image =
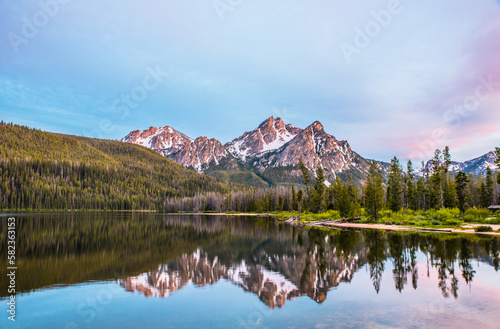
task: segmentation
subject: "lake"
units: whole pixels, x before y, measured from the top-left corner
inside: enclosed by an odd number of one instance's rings
[[[176,215],[145,213],[100,213],[36,213],[2,214],[0,218],[1,241],[7,241],[7,217],[15,217],[17,226],[16,322],[8,321],[7,243],[2,243],[0,253],[1,328],[383,328],[435,328],[444,327],[467,328],[500,328],[500,283],[499,260],[500,238],[430,233],[387,232],[370,230],[354,231],[307,229],[277,223],[270,218],[208,215]]]

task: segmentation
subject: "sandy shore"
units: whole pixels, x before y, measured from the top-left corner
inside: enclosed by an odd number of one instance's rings
[[[462,226],[465,229],[457,229],[453,228],[447,229],[433,229],[423,228],[404,226],[395,225],[373,224],[367,224],[345,223],[321,223],[322,228],[323,227],[349,228],[368,229],[373,229],[393,231],[428,231],[432,232],[455,233],[459,233],[476,234],[485,235],[500,236],[500,233],[496,232],[475,232],[473,228],[480,226],[491,226],[494,231],[500,229],[500,225],[476,224],[470,224]]]

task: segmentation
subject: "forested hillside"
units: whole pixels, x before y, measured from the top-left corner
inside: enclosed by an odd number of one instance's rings
[[[0,209],[88,209],[111,210],[162,210],[165,198],[194,196],[199,193],[212,192],[227,192],[231,189],[227,183],[185,168],[153,151],[137,145],[123,143],[116,141],[93,139],[45,132],[27,127],[0,122]]]

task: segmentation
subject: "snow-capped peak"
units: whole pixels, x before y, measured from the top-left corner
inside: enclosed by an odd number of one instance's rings
[[[230,142],[225,145],[228,150],[236,157],[244,161],[249,157],[251,157],[259,153],[275,150],[281,147],[290,141],[303,130],[289,124],[285,124],[281,118],[270,117],[264,121],[254,130],[246,133]]]

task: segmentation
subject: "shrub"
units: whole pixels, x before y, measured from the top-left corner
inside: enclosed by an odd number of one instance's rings
[[[444,208],[446,209],[441,209],[437,211],[438,216],[439,220],[443,221],[450,220],[459,219],[461,215],[460,211],[458,208],[454,208],[450,209]]]
[[[482,222],[487,218],[491,216],[490,210],[486,209],[479,209],[475,207],[467,210],[466,211],[464,215],[464,220],[468,222]]]
[[[478,232],[493,232],[493,230],[491,226],[479,226],[475,228],[475,231]]]
[[[330,210],[319,214],[312,214],[308,212],[304,212],[302,215],[302,219],[306,220],[307,221],[314,221],[330,219],[335,220],[341,219],[340,212],[334,210]]]
[[[452,220],[459,219],[460,217],[460,210],[457,208],[448,209],[450,208],[444,208],[442,209],[436,210],[432,209],[428,211],[427,211],[426,215],[428,219],[433,220],[435,220],[443,222],[448,220]]]
[[[443,222],[444,225],[454,226],[458,226],[462,224],[462,221],[461,221],[457,219],[448,219]]]
[[[423,221],[428,220],[426,219],[428,218],[423,215],[420,214],[415,216],[414,215],[413,220],[418,221]]]
[[[390,210],[382,210],[378,212],[379,216],[379,219],[390,219],[394,217],[395,217],[396,214]]]
[[[415,224],[417,226],[424,227],[433,225],[432,224],[432,222],[428,220],[419,220],[421,221],[416,221]]]

